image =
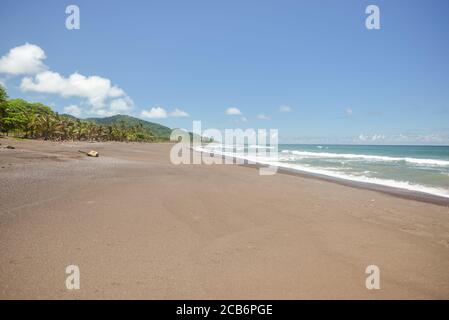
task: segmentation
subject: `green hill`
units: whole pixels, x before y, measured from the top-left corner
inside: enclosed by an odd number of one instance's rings
[[[77,118],[76,117],[69,114],[60,114],[61,117],[64,117],[73,121],[75,121],[79,119]]]
[[[117,124],[123,121],[127,126],[134,126],[140,124],[146,129],[148,129],[157,137],[164,139],[169,139],[172,130],[165,126],[155,123],[136,118],[131,116],[123,115],[116,115],[111,117],[99,118],[89,118],[85,119],[85,120],[94,122],[101,125],[106,125]]]

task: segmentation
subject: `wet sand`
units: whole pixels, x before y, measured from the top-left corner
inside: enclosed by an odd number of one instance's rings
[[[1,147],[10,144],[17,149],[0,149],[0,298],[49,299],[319,299],[414,299],[449,299],[449,208],[447,204],[426,202],[382,192],[344,185],[304,175],[279,173],[272,176],[260,176],[254,167],[230,165],[171,165],[169,158],[170,144],[110,143],[61,143],[38,141],[20,141],[0,139]],[[67,290],[65,286],[65,267],[71,264],[79,265],[81,275],[81,290]],[[372,263],[380,268],[380,290],[367,290],[365,286],[365,268]],[[99,150],[100,158],[89,158],[77,151]]]

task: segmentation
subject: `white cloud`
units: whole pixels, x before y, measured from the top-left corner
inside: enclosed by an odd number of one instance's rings
[[[363,142],[372,143],[386,142],[390,143],[391,142],[398,142],[402,140],[404,136],[402,134],[398,135],[390,135],[388,136],[384,134],[370,134],[372,135],[364,134],[360,134],[358,137],[358,141],[356,138],[355,142]]]
[[[161,107],[152,107],[149,111],[147,110],[142,110],[141,112],[141,116],[148,118],[167,118],[167,114],[166,110]]]
[[[227,111],[225,113],[228,115],[241,115],[241,111],[238,108],[232,107],[229,108],[225,110]]]
[[[170,116],[173,117],[189,117],[189,114],[186,112],[177,108],[175,108],[175,110],[170,113]]]
[[[8,53],[0,58],[0,73],[13,74],[11,75],[30,74],[35,74],[43,71],[47,69],[46,65],[42,62],[46,57],[45,52],[38,46],[31,44],[27,43],[24,45],[12,48]]]
[[[80,98],[84,100],[77,106],[83,113],[99,115],[111,115],[130,110],[134,105],[130,97],[120,88],[112,84],[110,79],[94,75],[90,76],[86,76],[76,72],[66,77],[63,76],[57,72],[50,70],[43,62],[46,58],[45,51],[38,46],[26,43],[25,45],[19,46],[11,49],[7,54],[0,58],[0,73],[5,73],[11,75],[27,75],[21,80],[20,89],[23,91],[27,91],[59,95],[65,98],[72,97]]]
[[[65,98],[78,98],[82,99],[79,104],[75,104],[67,106],[64,111],[75,116],[84,115],[110,116],[121,113],[126,113],[134,107],[134,102],[122,89],[117,86],[112,84],[111,80],[97,75],[86,76],[77,72],[73,73],[66,77],[57,72],[50,70],[43,62],[46,58],[45,52],[38,46],[26,43],[26,44],[18,47],[12,48],[7,54],[0,58],[0,73],[4,73],[14,75],[26,75],[21,79],[20,90],[26,91],[58,95]],[[168,113],[164,108],[155,106],[149,110],[142,110],[141,115],[148,118],[187,117],[190,115],[181,109],[175,108],[172,112]]]
[[[172,112],[168,113],[163,107],[162,107],[157,106],[153,107],[149,110],[142,110],[141,112],[141,116],[148,118],[158,118],[177,117],[189,117],[189,114],[181,109],[175,108]]]
[[[39,73],[34,77],[27,77],[23,78],[20,87],[24,91],[31,91],[43,93],[59,94],[64,97],[77,97],[87,99],[94,109],[105,108],[105,100],[109,98],[117,98],[125,95],[124,91],[116,86],[112,85],[109,79],[97,76],[85,76],[78,73],[74,73],[67,78],[63,77],[59,73],[51,71],[46,71]]]
[[[345,110],[345,114],[349,117],[350,116],[352,116],[353,112],[354,111],[350,108],[346,108]]]
[[[82,114],[82,109],[76,105],[70,105],[64,108],[64,113],[66,113],[76,117],[80,117]]]
[[[371,138],[372,141],[385,140],[386,136],[382,134],[374,134]]]
[[[258,119],[263,120],[270,120],[270,117],[264,114],[259,114],[257,117]]]
[[[91,114],[95,114],[96,116],[103,117],[108,117],[113,116],[118,114],[118,112],[107,109],[96,109],[98,110],[90,111]]]
[[[122,98],[113,99],[110,104],[110,107],[111,111],[120,113],[121,112],[125,112],[131,109],[134,105],[133,101],[127,96],[126,96]]]
[[[282,112],[292,112],[293,110],[290,106],[286,105],[282,105],[281,107],[280,105],[279,111]]]
[[[361,134],[358,136],[358,140],[364,142],[370,142],[382,141],[387,139],[387,136],[383,134],[377,134],[369,135]]]

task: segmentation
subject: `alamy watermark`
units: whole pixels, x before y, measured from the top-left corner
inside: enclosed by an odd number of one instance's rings
[[[376,5],[368,5],[365,10],[365,13],[368,14],[365,21],[365,25],[368,30],[379,30],[381,26],[380,25],[380,10],[378,6]]]
[[[80,288],[80,270],[78,266],[74,265],[70,265],[66,267],[65,273],[68,275],[65,282],[66,288],[69,290],[79,290]]]
[[[367,6],[365,10],[365,14],[369,14],[368,15],[365,20],[365,27],[369,30],[379,30],[381,26],[380,23],[380,8],[376,5],[371,4]],[[66,18],[65,25],[68,30],[80,30],[80,8],[76,5],[68,5],[65,10],[65,12],[68,16]]]
[[[376,265],[370,265],[366,267],[365,272],[365,273],[370,275],[366,278],[365,285],[368,290],[379,289],[380,289],[380,270],[378,266]]]
[[[66,7],[65,12],[68,15],[65,22],[65,25],[68,30],[79,30],[80,28],[80,10],[78,6],[76,5],[70,5]]]
[[[190,133],[182,129],[176,129],[171,132],[170,140],[177,142],[172,148],[170,154],[170,160],[174,165],[185,164],[259,164],[259,175],[271,175],[276,173],[278,168],[274,164],[278,159],[278,129],[225,129],[224,134],[218,129],[210,128],[203,131],[201,125],[201,121],[193,121],[193,131]]]

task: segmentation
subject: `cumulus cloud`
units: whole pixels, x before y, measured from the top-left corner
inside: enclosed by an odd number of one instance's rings
[[[383,134],[377,134],[369,135],[361,134],[358,136],[358,140],[362,142],[370,142],[383,141],[387,140],[387,136]]]
[[[64,108],[64,111],[75,116],[80,116],[81,114],[103,116],[110,116],[122,113],[128,113],[134,106],[133,100],[119,87],[113,84],[110,79],[95,75],[87,76],[76,72],[66,76],[54,71],[50,70],[43,62],[46,58],[45,52],[38,46],[27,43],[24,45],[13,48],[6,54],[0,58],[0,73],[4,73],[10,75],[24,75],[20,84],[20,89],[25,92],[34,92],[58,95],[64,98],[78,98],[82,99],[79,105],[72,104]],[[168,113],[164,108],[155,106],[149,110],[142,110],[141,115],[148,118],[187,117],[190,115],[181,109],[175,108],[172,112]]]
[[[448,135],[437,133],[430,133],[426,134],[422,133],[412,134],[393,134],[389,135],[385,134],[360,134],[353,142],[360,143],[372,143],[376,144],[383,143],[401,144],[412,143],[424,144],[433,143],[447,143],[449,140]]]
[[[387,136],[383,134],[375,134],[369,135],[363,134],[359,134],[359,136],[353,140],[355,141],[353,142],[374,142],[385,141],[387,140]]]
[[[260,114],[256,117],[260,120],[270,120],[270,117],[264,114]]]
[[[171,112],[167,112],[164,108],[159,106],[154,106],[156,107],[153,107],[149,110],[143,110],[141,111],[141,115],[142,117],[151,118],[157,119],[157,118],[178,117],[189,117],[188,113],[178,108],[176,108]]]
[[[66,107],[64,107],[64,113],[69,114],[76,117],[80,117],[82,114],[82,109],[76,105],[70,105]]]
[[[149,110],[142,110],[141,112],[141,116],[148,118],[167,118],[167,113],[165,109],[161,107],[153,107]]]
[[[227,111],[225,113],[228,115],[240,115],[242,114],[240,110],[239,109],[234,107],[231,107],[225,110]]]
[[[117,98],[112,100],[110,104],[110,108],[112,112],[116,112],[120,113],[121,112],[125,112],[131,109],[134,105],[133,101],[127,96],[126,96],[122,98]]]
[[[92,111],[92,110],[89,112],[95,114],[96,116],[103,117],[108,117],[113,116],[119,114],[119,112],[108,109],[99,109]]]
[[[51,71],[44,71],[32,77],[26,77],[22,79],[20,87],[22,91],[31,91],[35,92],[57,94],[63,97],[77,97],[87,99],[94,109],[105,108],[105,100],[109,98],[117,98],[125,95],[124,91],[116,86],[112,85],[109,79],[97,76],[85,76],[78,73],[75,73],[66,78],[60,75],[59,73]]]
[[[386,138],[386,136],[382,134],[376,134],[372,136],[371,139],[373,141],[385,140]]]
[[[174,108],[176,109],[172,111],[169,115],[172,117],[189,117],[189,114],[186,112],[177,108]]]
[[[13,75],[30,74],[35,74],[43,71],[47,69],[47,67],[43,62],[46,58],[45,52],[38,46],[32,44],[26,43],[24,45],[12,48],[9,52],[0,58],[0,73],[4,73]]]
[[[122,112],[128,112],[134,105],[132,101],[121,88],[112,84],[111,80],[96,75],[86,76],[76,72],[66,77],[50,69],[42,62],[46,59],[46,55],[43,49],[36,45],[27,43],[11,49],[7,54],[0,58],[0,73],[4,73],[10,75],[26,75],[21,81],[20,89],[25,92],[29,91],[47,94],[55,94],[65,98],[69,98],[73,97],[83,99],[80,104],[82,108],[78,106],[76,107],[84,113],[99,115],[113,115]],[[69,109],[77,113],[74,108]]]
[[[279,111],[282,112],[291,112],[293,111],[292,107],[291,107],[287,105],[282,105],[281,107],[280,105]]]

